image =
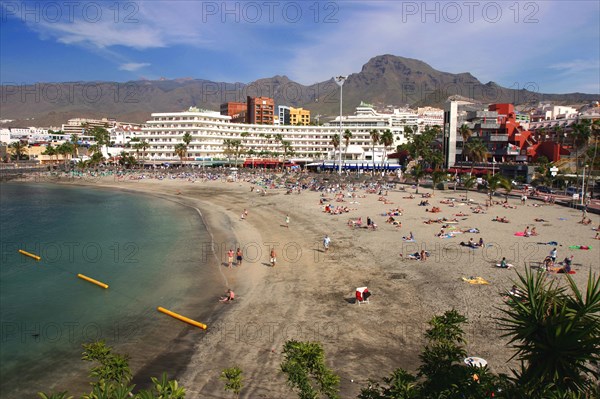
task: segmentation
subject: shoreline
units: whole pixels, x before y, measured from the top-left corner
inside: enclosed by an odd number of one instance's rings
[[[166,371],[174,378],[171,366],[176,367],[178,380],[191,398],[223,396],[222,382],[218,379],[220,370],[237,364],[243,369],[246,383],[241,397],[285,397],[291,394],[279,369],[281,347],[287,339],[316,340],[323,344],[328,365],[341,377],[340,391],[341,397],[355,397],[368,378],[380,378],[399,366],[413,372],[418,365],[427,320],[454,307],[470,320],[465,327],[469,355],[484,357],[493,371],[509,373],[516,361],[507,362],[512,354],[494,321],[502,304],[501,293],[506,291],[520,272],[545,256],[551,247],[537,243],[559,241],[559,258],[575,254],[575,279],[582,288],[589,270],[598,274],[598,240],[593,240],[591,228],[597,226],[600,220],[592,214],[592,226],[578,224],[580,211],[531,200],[523,207],[513,198],[509,198],[510,210],[496,204],[484,214],[471,213],[469,204],[457,202],[455,208],[439,203],[442,199],[462,197],[465,192],[437,191],[428,201],[443,211],[434,215],[417,205],[421,198],[405,199],[413,190],[390,190],[385,203],[377,195],[358,190],[359,197],[336,203],[332,193],[330,204],[351,207],[350,212],[337,215],[323,214],[319,200],[321,192],[304,190],[301,195],[285,195],[283,189],[270,189],[265,197],[249,191],[252,181],[227,183],[221,181],[193,182],[182,180],[127,180],[86,184],[171,196],[195,204],[205,217],[205,224],[218,244],[220,261],[232,240],[239,242],[247,252],[243,267],[230,270],[218,267],[238,296],[233,304],[216,304],[209,318],[215,317],[204,333],[190,334],[191,328],[183,328],[172,346],[163,350],[169,357],[157,357],[153,362],[159,372]],[[469,214],[457,223],[460,228],[479,228],[481,233],[473,235],[466,233],[445,240],[435,236],[442,224],[423,224],[428,219],[442,217],[453,218],[458,212]],[[352,303],[355,287],[366,285],[373,294],[370,305],[358,306]],[[372,217],[379,226],[378,231],[348,228],[347,220]],[[397,207],[403,208],[402,229],[387,224],[382,213]],[[458,242],[482,236],[490,246],[477,250],[460,247]],[[431,255],[426,263],[399,257],[425,248]],[[279,262],[275,268],[268,267],[268,245],[277,245]],[[537,226],[539,236],[526,238],[513,235],[527,226]],[[517,267],[510,270],[495,268],[493,264],[503,255]],[[469,285],[461,279],[470,276],[483,276],[491,285]],[[326,233],[332,238],[330,253],[323,254],[321,240]],[[485,203],[486,194],[469,192],[472,203]],[[512,223],[504,224],[490,221],[496,214],[508,217]],[[590,245],[592,250],[580,251],[568,249],[571,244]],[[416,243],[401,241],[411,231],[415,234]],[[250,216],[242,222],[238,217],[245,207]],[[285,214],[291,215],[290,228],[284,228]],[[535,217],[544,218],[546,222],[533,222]],[[421,186],[420,193],[432,193]],[[559,283],[563,276],[552,275]],[[84,185],[76,181],[64,184]]]

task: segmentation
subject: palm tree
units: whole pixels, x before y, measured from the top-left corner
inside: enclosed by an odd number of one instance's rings
[[[499,174],[491,175],[488,174],[486,179],[488,184],[488,193],[490,202],[490,206],[492,206],[492,197],[495,193],[498,188],[503,188],[508,191],[512,190],[512,186],[509,180],[505,177],[498,173]]]
[[[593,170],[596,164],[597,157],[598,141],[600,137],[600,119],[595,119],[591,125],[591,136],[593,139],[594,145],[593,147],[594,149],[590,166],[588,174],[588,181],[591,181],[590,178]]]
[[[103,154],[102,154],[100,146],[96,143],[97,144],[91,145],[88,149],[88,153],[92,154],[91,155],[90,164],[92,165],[96,165],[100,163],[104,158]]]
[[[462,181],[463,186],[465,189],[465,199],[468,200],[468,190],[474,187],[477,181],[476,177],[474,176],[469,176],[468,178]]]
[[[338,134],[333,134],[332,138],[331,139],[331,145],[333,146],[334,150],[334,154],[333,158],[334,166],[335,168],[336,159],[335,155],[335,151],[340,147],[340,139]]]
[[[584,119],[579,122],[571,126],[573,130],[571,134],[572,138],[573,147],[575,151],[575,162],[577,181],[579,180],[579,147],[583,146],[583,145],[588,143],[592,132],[591,127],[592,125],[589,119]]]
[[[73,158],[77,158],[78,157],[79,139],[77,135],[76,134],[72,134],[70,138],[70,142],[72,146],[72,152],[73,150],[72,156]]]
[[[229,139],[224,139],[223,141],[223,145],[224,149],[223,152],[226,157],[227,157],[228,161],[228,162],[231,166],[231,156],[234,152],[233,147],[233,140]]]
[[[466,143],[463,149],[463,155],[470,157],[472,159],[471,166],[471,174],[474,167],[475,162],[482,162],[486,160],[488,156],[488,152],[487,147],[480,139],[475,139]]]
[[[459,132],[462,138],[464,143],[468,143],[467,142],[472,135],[473,132],[472,131],[467,124],[463,124],[459,129]]]
[[[192,135],[188,132],[187,132],[183,135],[182,140],[183,143],[185,148],[184,154],[187,158],[187,154],[189,146],[192,140]],[[183,162],[183,157],[182,159],[182,164]]]
[[[250,133],[248,132],[242,132],[240,135],[240,136],[242,139],[242,146],[246,146],[245,145],[246,138],[250,136]],[[246,152],[249,154],[251,153],[250,151],[252,151],[252,153],[253,155],[254,151],[253,152],[251,148],[250,150]]]
[[[388,158],[387,157],[387,148],[391,146],[393,144],[394,140],[393,134],[390,129],[386,129],[383,133],[380,138],[382,145],[383,143],[385,155],[384,153],[384,159]]]
[[[180,159],[183,166],[184,161],[183,160],[186,154],[187,150],[187,148],[185,144],[183,143],[179,143],[175,145],[174,150],[175,154],[180,157]]]
[[[142,161],[144,162],[146,155],[146,151],[149,146],[149,143],[145,140],[141,140],[138,144],[140,149],[142,150]]]
[[[350,140],[351,140],[353,136],[352,132],[348,129],[346,129],[343,134],[343,138],[345,141],[346,153],[345,158],[347,158],[347,156],[348,148],[350,144]]]
[[[426,174],[424,169],[422,165],[420,164],[416,164],[412,169],[410,173],[414,180],[415,180],[416,186],[416,194],[419,194],[418,189],[419,191],[420,181],[425,175]]]
[[[58,154],[56,147],[53,147],[51,143],[47,145],[42,155],[47,155],[52,157],[53,156],[57,156]]]
[[[521,370],[517,374],[516,383],[530,391],[536,391],[536,397],[593,397],[566,395],[592,391],[598,382],[597,366],[600,360],[600,279],[589,272],[586,291],[581,292],[571,277],[566,275],[566,285],[553,279],[548,279],[544,273],[534,273],[527,267],[524,275],[518,274],[517,288],[524,294],[507,302],[508,309],[502,309],[504,316],[498,319],[506,335],[517,350],[515,357],[522,362]]]
[[[374,129],[370,132],[370,134],[372,145],[372,157],[373,167],[372,172],[374,175],[375,163],[375,154],[374,156],[375,146],[379,143],[380,139],[380,134],[378,130]]]
[[[294,151],[293,152],[292,146],[290,141],[282,140],[281,143],[284,155],[284,160],[286,160],[288,156],[289,155],[293,155]]]
[[[435,189],[438,184],[446,180],[447,178],[447,172],[440,170],[435,170],[432,174],[433,191],[433,195],[435,193]]]
[[[21,141],[21,140],[17,140],[19,141],[13,142],[10,146],[10,147],[13,151],[17,160],[21,160],[22,156],[23,156],[25,148],[28,148],[28,145]]]
[[[65,166],[67,163],[69,154],[70,155],[72,155],[73,151],[72,144],[69,142],[65,142],[63,143],[57,147],[57,152],[61,155],[63,156]]]
[[[242,141],[238,139],[232,139],[231,142],[231,146],[233,153],[235,156],[235,165],[237,168],[239,155],[243,152],[242,143]]]

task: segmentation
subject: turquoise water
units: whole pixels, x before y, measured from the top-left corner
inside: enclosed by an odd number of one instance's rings
[[[184,327],[156,311],[157,305],[176,310],[180,307],[190,309],[184,303],[199,286],[211,278],[201,256],[200,246],[207,242],[206,230],[196,210],[159,198],[95,189],[46,185],[4,184],[0,188],[0,237],[1,245],[0,288],[0,392],[2,397],[32,397],[50,381],[68,384],[70,380],[85,379],[90,365],[80,360],[82,343],[103,339],[117,348],[125,348],[134,360],[137,343],[143,345],[144,355],[150,358],[152,350],[160,351],[167,338]],[[78,272],[110,285],[107,290],[77,278]],[[39,262],[18,253],[19,248],[43,257]],[[58,390],[70,389],[59,384]],[[150,344],[155,337],[157,346]]]

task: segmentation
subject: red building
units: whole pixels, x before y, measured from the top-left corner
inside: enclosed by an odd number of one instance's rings
[[[245,113],[247,109],[247,104],[243,102],[228,102],[220,105],[220,114],[222,115],[226,115],[231,116],[233,117],[242,113],[246,114]]]
[[[263,97],[253,97],[247,96],[247,102],[246,123],[253,124],[267,124],[274,125],[274,118],[275,106],[273,98]]]

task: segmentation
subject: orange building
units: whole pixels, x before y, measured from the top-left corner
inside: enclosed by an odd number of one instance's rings
[[[246,123],[251,124],[266,124],[273,125],[274,123],[275,104],[273,98],[263,97],[253,97],[247,96],[247,104]]]

